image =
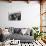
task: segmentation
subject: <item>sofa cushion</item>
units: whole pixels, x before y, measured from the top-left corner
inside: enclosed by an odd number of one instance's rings
[[[24,35],[25,33],[26,35],[27,29],[21,29],[21,33]]]
[[[8,32],[11,32],[9,33],[14,34],[14,27],[9,27]]]
[[[35,37],[27,35],[23,35],[15,33],[15,34],[9,36],[9,37],[11,40],[15,39],[16,40],[20,40],[20,42],[33,42],[31,41],[35,39],[33,38]],[[25,41],[23,41],[23,40],[24,40]]]
[[[20,33],[21,29],[19,28],[14,28],[14,33]]]

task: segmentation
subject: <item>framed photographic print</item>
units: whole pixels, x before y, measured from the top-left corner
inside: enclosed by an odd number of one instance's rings
[[[13,13],[9,14],[9,18],[8,16],[9,20],[13,21],[12,20],[14,21],[15,20],[21,20],[21,13]]]

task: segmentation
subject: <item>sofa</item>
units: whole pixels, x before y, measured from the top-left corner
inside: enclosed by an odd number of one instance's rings
[[[15,28],[11,27],[10,26],[9,31],[11,34],[6,38],[10,38],[10,40],[16,39],[14,40],[20,40],[21,43],[28,43],[33,42],[34,38],[32,34],[32,30],[31,30],[28,28]],[[27,30],[27,31],[26,32],[26,30]]]

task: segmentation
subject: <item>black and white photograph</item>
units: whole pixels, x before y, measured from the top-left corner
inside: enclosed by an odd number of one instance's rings
[[[8,18],[10,19],[8,20],[15,21],[19,20],[17,21],[21,20],[21,13],[12,13],[8,15],[10,16]]]

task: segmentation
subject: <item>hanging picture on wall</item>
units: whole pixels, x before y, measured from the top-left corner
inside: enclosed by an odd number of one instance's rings
[[[13,21],[11,20],[21,20],[21,13],[13,13],[9,14],[9,18],[8,16],[9,20]]]

